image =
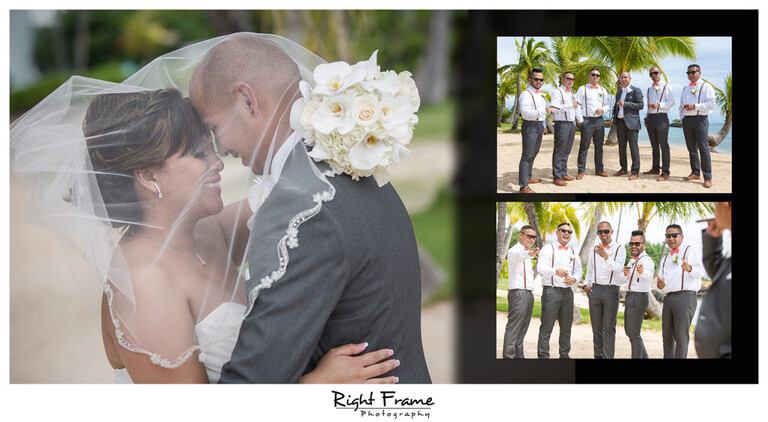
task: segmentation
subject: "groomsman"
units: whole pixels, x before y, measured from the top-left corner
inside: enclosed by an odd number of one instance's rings
[[[653,260],[645,251],[645,237],[643,231],[632,231],[629,246],[631,255],[628,265],[624,267],[623,272],[626,293],[625,302],[624,324],[625,332],[631,343],[631,357],[635,359],[640,358],[645,359],[649,357],[645,348],[641,334],[643,318],[649,303],[649,294],[655,267]]]
[[[690,83],[682,88],[679,110],[683,126],[683,131],[690,159],[691,173],[685,180],[700,180],[702,171],[704,178],[704,188],[712,188],[712,176],[711,161],[708,142],[708,115],[715,109],[715,91],[710,84],[700,80],[701,76],[700,66],[692,63],[687,69],[687,73]]]
[[[684,237],[680,225],[673,224],[666,227],[666,242],[670,249],[661,259],[657,286],[665,295],[662,314],[662,329],[664,358],[687,358],[690,325],[697,306],[697,300],[696,293],[700,290],[702,276],[705,275],[700,256],[696,249],[682,244]]]
[[[553,175],[554,184],[558,186],[566,186],[568,181],[574,180],[574,177],[567,175],[567,162],[574,141],[576,128],[576,115],[578,111],[578,103],[575,99],[575,93],[572,89],[575,79],[574,74],[570,72],[564,72],[561,76],[561,86],[556,89],[552,94],[551,99],[551,107],[553,107],[554,123],[554,145],[552,161]]]
[[[541,182],[532,177],[532,164],[539,151],[545,129],[544,121],[547,114],[551,112],[552,108],[546,106],[546,101],[542,95],[541,88],[544,82],[542,68],[533,68],[529,74],[529,87],[519,97],[519,104],[523,121],[521,130],[522,138],[522,153],[519,165],[519,184],[521,193],[535,193],[528,185]]]
[[[537,270],[542,276],[542,282],[543,290],[541,298],[542,307],[541,314],[541,322],[538,340],[538,358],[550,358],[550,347],[549,343],[555,320],[558,320],[560,333],[559,338],[559,358],[569,358],[571,329],[573,321],[574,299],[573,291],[571,287],[577,280],[581,278],[582,268],[580,260],[574,249],[568,245],[573,232],[569,223],[562,223],[556,228],[557,244],[546,244],[539,253],[537,263]]]
[[[630,180],[637,180],[640,168],[640,160],[638,140],[638,134],[641,127],[639,116],[639,110],[643,108],[643,98],[641,90],[631,84],[631,77],[628,72],[621,72],[619,78],[622,89],[617,92],[616,97],[616,102],[613,109],[614,124],[616,124],[619,149],[620,170],[614,176],[621,176],[627,174],[627,143],[629,143],[632,161]]]
[[[578,157],[578,172],[576,179],[582,179],[586,170],[586,161],[590,143],[593,142],[595,147],[594,157],[595,165],[595,174],[602,177],[608,177],[608,173],[604,173],[602,160],[605,131],[604,121],[602,117],[608,110],[610,105],[610,99],[606,90],[598,84],[601,74],[597,68],[593,68],[588,75],[590,83],[579,88],[575,98],[580,105],[580,112],[583,117],[583,122],[581,130],[581,138]]]
[[[624,267],[626,252],[624,245],[612,241],[613,230],[609,222],[600,222],[597,228],[597,234],[600,241],[589,255],[586,276],[585,274],[584,289],[588,294],[590,317],[593,334],[594,355],[595,359],[614,359],[616,324],[619,305],[620,290],[623,280],[621,273]]]
[[[529,326],[533,310],[534,300],[532,291],[534,286],[534,279],[532,259],[537,257],[539,251],[533,247],[537,237],[535,230],[530,225],[525,225],[520,229],[518,242],[508,251],[508,270],[509,274],[508,291],[508,320],[505,331],[504,342],[504,359],[524,358],[524,339]]]
[[[668,179],[670,174],[670,150],[668,141],[669,125],[668,113],[675,104],[673,89],[671,85],[661,81],[661,70],[655,66],[650,68],[649,73],[652,83],[647,92],[648,107],[645,124],[652,147],[652,168],[642,174],[653,175],[659,175],[656,181],[664,181]]]

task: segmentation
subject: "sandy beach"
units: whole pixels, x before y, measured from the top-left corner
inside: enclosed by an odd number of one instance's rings
[[[594,159],[594,146],[592,145],[587,156],[585,175],[583,179],[569,182],[567,186],[559,187],[553,184],[552,168],[551,164],[554,144],[554,134],[548,134],[543,137],[541,148],[533,164],[533,177],[541,179],[541,183],[529,185],[537,193],[730,193],[732,189],[732,155],[711,152],[713,188],[703,188],[703,180],[689,181],[682,179],[691,173],[689,155],[686,148],[671,146],[670,178],[663,182],[658,182],[655,175],[642,175],[642,172],[649,170],[652,164],[652,150],[650,145],[641,143],[639,147],[640,153],[640,175],[638,180],[628,180],[629,175],[612,177],[620,169],[619,161],[618,146],[604,146],[603,151],[604,170],[610,177],[606,178],[595,175]],[[502,193],[519,193],[518,171],[520,158],[522,151],[522,135],[518,133],[497,133],[497,192]],[[568,175],[576,177],[580,134],[577,132],[568,162]],[[628,148],[628,166],[632,166]]]

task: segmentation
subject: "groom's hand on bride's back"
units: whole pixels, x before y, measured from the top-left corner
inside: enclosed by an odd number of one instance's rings
[[[394,352],[390,349],[382,349],[356,356],[367,348],[367,342],[358,344],[349,344],[329,350],[314,369],[300,378],[299,383],[342,384],[346,383],[357,384],[367,383],[392,384],[399,382],[396,376],[379,377],[399,366],[399,361],[395,359],[388,359]]]

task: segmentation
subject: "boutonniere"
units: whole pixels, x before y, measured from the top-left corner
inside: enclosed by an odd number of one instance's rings
[[[604,92],[602,91],[601,92],[600,90],[599,95],[601,98],[604,96]]]
[[[633,90],[630,88],[628,88],[627,91],[627,93],[631,93]]]
[[[569,262],[570,262],[574,261],[575,257],[572,253],[569,257]]]
[[[654,88],[656,92],[660,91],[661,88],[659,86],[655,86]]]
[[[629,262],[630,264],[630,266],[634,266],[637,263],[638,259],[636,258],[631,258]]]
[[[679,260],[679,256],[677,255],[675,255],[673,259],[673,263],[677,264]]]
[[[695,88],[691,90],[691,94],[696,94],[697,90],[696,88]]]

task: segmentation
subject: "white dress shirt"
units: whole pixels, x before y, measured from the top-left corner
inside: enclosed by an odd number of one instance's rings
[[[621,89],[621,95],[619,101],[625,101],[626,96],[628,89],[627,87]],[[620,106],[618,110],[617,116],[618,118],[623,119],[624,117],[624,113],[623,106]]]
[[[716,104],[714,87],[699,78],[694,87],[689,84],[683,86],[679,108],[681,120],[685,116],[708,115],[715,109]],[[696,109],[688,111],[684,109],[684,104],[694,104]]]
[[[572,90],[562,85],[552,93],[551,99],[551,105],[557,108],[553,109],[554,121],[564,121],[575,122],[577,111],[578,109],[573,107],[573,102],[575,99],[575,92]]]
[[[665,287],[661,291],[665,293],[687,290],[698,292],[701,287],[701,279],[706,274],[702,263],[700,254],[695,249],[689,245],[681,245],[674,253],[668,252],[661,258],[659,276],[665,283]],[[682,264],[683,259],[692,266],[691,272],[683,271]],[[674,261],[677,256],[677,262]]]
[[[517,289],[533,290],[533,284],[534,276],[533,271],[532,258],[529,254],[529,249],[524,247],[521,243],[518,243],[508,250],[508,274],[509,272],[508,286],[508,290]]]
[[[598,109],[602,109],[602,115],[605,115],[609,110],[611,103],[611,101],[607,92],[603,87],[598,85],[595,89],[590,83],[579,88],[575,99],[580,103],[580,112],[583,117],[600,117],[594,113]]]
[[[537,270],[542,276],[542,286],[567,287],[572,287],[565,283],[565,278],[555,275],[558,268],[566,269],[567,275],[574,277],[577,283],[580,279],[582,274],[582,266],[579,258],[574,249],[569,246],[564,247],[557,243],[546,245],[540,250],[537,261]]]
[[[659,103],[659,107],[653,109],[649,107],[648,110],[648,114],[666,114],[674,107],[675,103],[673,90],[671,85],[660,80],[657,86],[652,85],[648,88],[647,97],[648,104]]]
[[[612,241],[605,250],[609,257],[604,259],[593,249],[589,255],[587,269],[584,282],[586,286],[591,286],[596,283],[602,285],[621,285],[623,281],[623,269],[626,256],[626,250],[624,245]],[[600,244],[601,248],[604,245]]]
[[[534,87],[529,87],[519,96],[519,102],[521,114],[524,120],[533,121],[544,121],[546,114],[546,101],[542,95],[542,91],[538,89],[539,93]]]
[[[637,257],[637,260],[633,263],[634,257],[631,257],[628,266],[630,266],[630,270],[629,275],[625,276],[621,274],[627,292],[649,292],[654,276],[655,265],[652,258],[644,251]],[[637,269],[638,264],[643,266],[643,270],[642,274],[638,273]]]

